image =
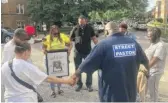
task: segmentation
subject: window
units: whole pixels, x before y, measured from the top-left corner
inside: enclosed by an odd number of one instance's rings
[[[25,24],[24,21],[16,21],[17,28],[24,28]]]
[[[24,14],[24,5],[21,5],[20,9],[20,13],[23,14]]]
[[[3,29],[4,25],[3,21],[1,21],[1,22],[1,26]]]
[[[19,14],[20,14],[20,5],[19,3],[16,7],[16,13]]]
[[[19,3],[16,7],[16,13],[19,14],[24,14],[24,5],[20,4]]]

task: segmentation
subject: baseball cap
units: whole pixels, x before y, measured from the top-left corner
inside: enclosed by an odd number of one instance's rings
[[[87,17],[83,15],[81,15],[80,14],[79,19],[87,19]]]

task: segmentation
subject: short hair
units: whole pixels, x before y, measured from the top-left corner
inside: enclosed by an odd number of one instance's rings
[[[156,27],[151,27],[147,29],[149,30],[147,31],[151,32],[152,36],[156,39],[160,38],[161,36],[161,29],[160,29]]]
[[[126,23],[121,23],[119,26],[119,28],[122,28],[127,29],[128,27]]]
[[[115,22],[111,21],[109,22],[105,25],[105,30],[109,30],[118,31],[118,26]]]
[[[88,19],[86,16],[82,15],[81,16],[80,14],[79,19]]]
[[[21,28],[19,28],[15,30],[14,33],[14,37],[16,37],[20,39],[27,38],[28,36],[25,30]]]
[[[25,42],[26,43],[17,43],[15,47],[15,53],[20,53],[21,54],[26,51],[29,50],[31,50],[31,47],[29,43]]]

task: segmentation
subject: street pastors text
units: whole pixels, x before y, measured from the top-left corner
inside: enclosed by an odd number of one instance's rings
[[[133,44],[123,44],[113,45],[114,58],[115,57],[122,57],[131,56],[135,56],[136,54],[136,49],[135,44],[131,43]]]

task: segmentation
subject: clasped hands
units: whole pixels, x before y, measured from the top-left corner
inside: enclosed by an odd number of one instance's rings
[[[77,82],[79,78],[74,74],[73,75],[69,77],[67,81],[69,82],[67,83],[71,86],[74,86]]]

